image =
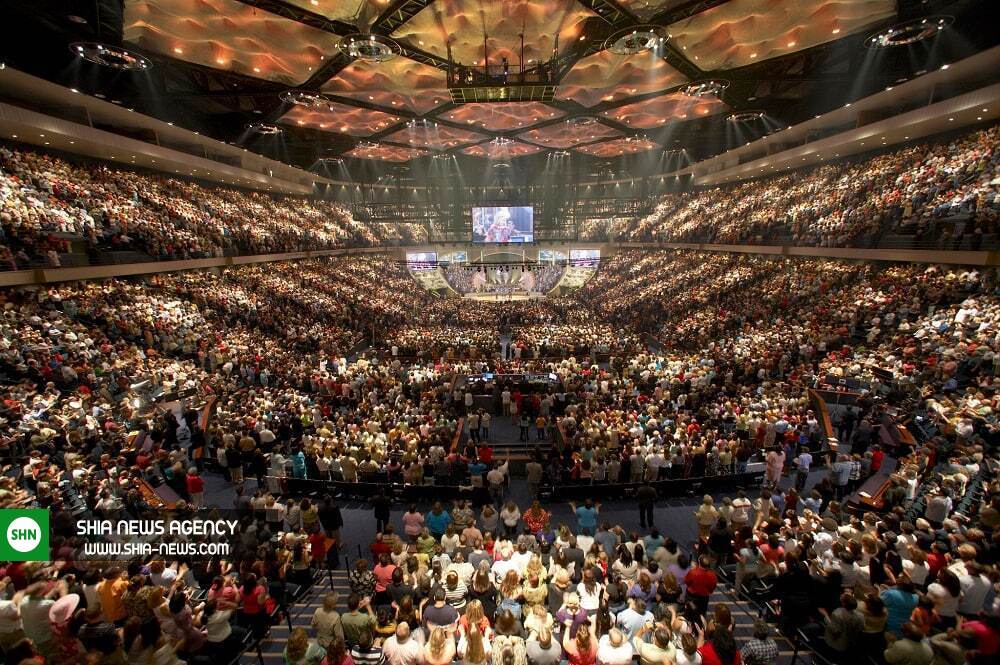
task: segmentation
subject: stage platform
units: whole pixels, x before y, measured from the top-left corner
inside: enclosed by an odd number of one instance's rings
[[[545,298],[544,294],[533,292],[528,292],[521,291],[507,294],[485,293],[468,293],[463,295],[465,299],[492,302],[506,302],[527,300]]]

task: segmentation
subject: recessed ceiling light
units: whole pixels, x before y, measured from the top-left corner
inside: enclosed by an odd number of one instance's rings
[[[179,54],[183,54],[183,49],[180,47],[176,47],[172,50],[176,53]]]
[[[839,34],[841,30],[840,28],[836,28],[832,30],[832,34]]]

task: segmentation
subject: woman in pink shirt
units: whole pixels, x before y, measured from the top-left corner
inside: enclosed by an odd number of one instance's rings
[[[390,603],[391,599],[387,591],[388,587],[392,582],[392,577],[396,567],[391,560],[390,555],[383,553],[380,557],[378,562],[374,567],[372,572],[376,579],[375,590],[375,599],[376,605],[386,605]]]
[[[404,514],[402,518],[404,525],[404,532],[414,543],[420,534],[424,525],[424,517],[421,513],[417,511],[415,504],[410,504],[408,511]]]

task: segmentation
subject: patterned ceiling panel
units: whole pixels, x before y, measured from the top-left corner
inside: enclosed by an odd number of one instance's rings
[[[607,110],[602,115],[631,127],[643,129],[663,126],[672,121],[705,116],[724,111],[729,108],[726,104],[714,97],[694,98],[678,93],[673,93]]]
[[[896,0],[733,0],[666,27],[672,42],[682,54],[703,70],[729,69],[792,53],[832,41],[894,16],[896,12]]]
[[[335,51],[338,36],[233,0],[127,0],[124,9],[123,31],[124,40],[146,50],[195,64],[294,86],[307,80],[329,55]]]
[[[508,103],[486,104],[482,103],[464,104],[442,113],[440,117],[465,124],[482,128],[488,131],[503,131],[529,127],[542,121],[562,117],[563,111],[539,102],[530,102],[526,103]]]
[[[393,162],[405,162],[418,157],[426,155],[426,151],[413,148],[394,146],[380,143],[373,146],[365,147],[360,145],[345,153],[343,157],[377,160]]]
[[[517,141],[513,141],[500,147],[492,142],[467,147],[461,150],[463,154],[496,160],[507,158],[514,158],[534,154],[545,150],[542,147]]]
[[[372,103],[387,108],[405,109],[423,115],[451,99],[446,87],[446,72],[437,68],[419,63],[404,57],[397,57],[389,61],[378,63],[356,60],[328,81],[321,89],[325,92]]]
[[[618,0],[618,3],[644,21],[648,20],[658,13],[671,10],[691,2],[691,0]]]
[[[284,0],[287,4],[304,9],[310,12],[321,15],[331,20],[350,22],[360,15],[361,11],[369,4],[376,4],[381,7],[386,3],[375,0],[336,0]]]
[[[432,125],[425,127],[420,126],[412,127],[406,127],[385,137],[384,140],[414,146],[420,148],[428,148],[436,150],[446,150],[482,140],[487,137],[480,134],[462,129],[458,129],[443,125]]]
[[[303,126],[313,129],[356,136],[367,136],[385,129],[399,122],[402,118],[380,111],[360,108],[334,102],[317,107],[294,106],[278,120],[284,124]]]
[[[580,34],[582,20],[597,15],[573,0],[435,0],[394,32],[391,37],[442,57],[447,57],[449,39],[451,43],[452,60],[464,64],[483,64],[484,32],[490,61],[499,65],[501,58],[506,57],[512,65],[520,62],[520,34],[524,32],[524,58],[529,63],[550,58],[557,43],[560,51],[565,50]]]
[[[557,123],[522,133],[516,136],[522,140],[550,148],[559,149],[569,148],[582,143],[586,143],[597,140],[623,136],[618,130],[599,122],[592,122],[584,124],[569,121]]]
[[[574,101],[588,107],[607,101],[620,101],[630,96],[664,90],[687,82],[687,78],[663,59],[656,57],[651,50],[630,56],[616,54],[605,50],[579,60],[563,78],[556,94],[557,99]]]
[[[629,139],[622,138],[614,140],[577,147],[575,151],[597,157],[615,157],[623,155],[644,152],[660,147],[660,145],[648,139]]]

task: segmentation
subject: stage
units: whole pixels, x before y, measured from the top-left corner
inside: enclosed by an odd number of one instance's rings
[[[464,298],[474,300],[490,302],[505,302],[526,300],[544,298],[544,294],[536,292],[516,291],[516,292],[503,294],[493,293],[468,293],[463,295]]]

